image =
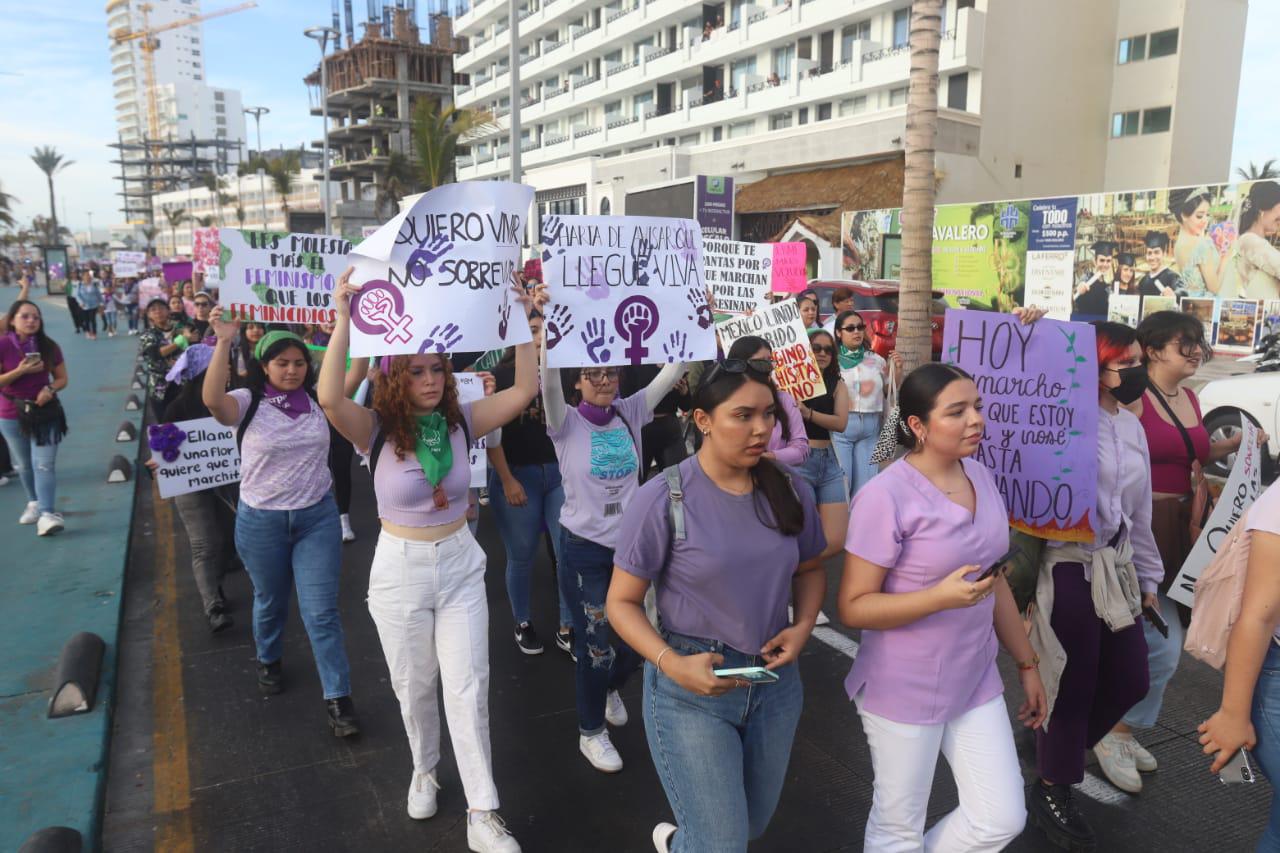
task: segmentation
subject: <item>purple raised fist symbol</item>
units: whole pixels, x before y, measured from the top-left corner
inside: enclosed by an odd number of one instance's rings
[[[543,221],[540,238],[544,248],[542,256],[544,261],[550,260],[552,255],[551,246],[559,241],[564,224],[559,216],[549,216]],[[563,252],[563,247],[558,251]]]
[[[423,284],[432,274],[432,265],[455,247],[444,234],[437,234],[432,237],[426,238],[419,244],[419,248],[412,252],[406,264],[406,273],[409,280],[415,284]]]
[[[649,349],[643,346],[644,341],[656,332],[659,322],[659,312],[654,302],[647,297],[639,295],[634,295],[627,298],[619,305],[614,317],[614,325],[620,337],[629,344],[623,353],[633,365],[639,365],[649,353]]]
[[[706,298],[706,294],[699,288],[692,288],[686,294],[688,300],[694,308],[695,314],[689,315],[689,319],[695,319],[699,327],[703,329],[709,328],[713,322],[713,315]]]
[[[593,363],[599,364],[607,362],[610,357],[610,351],[604,347],[606,343],[611,343],[615,340],[611,336],[606,339],[607,326],[604,320],[597,318],[588,322],[580,337],[587,350],[587,354]]]
[[[554,349],[556,345],[574,329],[572,314],[567,305],[557,304],[551,308],[546,317],[545,326],[545,333],[546,346],[548,350]]]
[[[432,328],[418,350],[419,354],[434,352],[438,354],[443,354],[450,351],[461,341],[462,337],[458,325],[449,323],[442,326],[438,325]]]
[[[413,317],[404,313],[404,299],[402,293],[387,281],[373,280],[365,284],[360,292],[351,298],[350,312],[352,323],[362,332],[369,335],[382,335],[386,343],[408,343],[413,337],[409,329]]]
[[[668,363],[673,363],[677,361],[686,361],[690,357],[691,353],[686,350],[688,340],[686,332],[673,332],[670,336],[669,341],[663,344],[663,349]]]

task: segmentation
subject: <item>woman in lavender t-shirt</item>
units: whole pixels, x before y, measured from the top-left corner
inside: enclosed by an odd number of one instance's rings
[[[838,598],[840,617],[848,627],[862,628],[861,648],[844,686],[857,705],[872,754],[876,788],[863,842],[867,851],[900,850],[998,851],[1020,833],[1026,820],[1023,783],[995,660],[998,640],[1016,658],[1027,700],[1018,715],[1027,727],[1038,727],[1046,714],[1046,699],[1034,656],[1009,586],[998,572],[981,581],[978,574],[1004,556],[1009,546],[1007,510],[991,475],[973,456],[984,432],[981,397],[971,377],[958,367],[933,363],[914,370],[901,385],[899,442],[912,451],[867,483],[856,495],[850,517],[877,520],[849,527],[845,570]],[[946,756],[958,789],[960,806],[924,834],[928,801],[939,750]]]
[[[645,726],[653,760],[679,825],[658,824],[652,837],[659,851],[742,851],[765,831],[780,795],[803,697],[796,660],[816,622],[826,583],[819,556],[827,544],[810,486],[765,457],[780,403],[767,364],[762,371],[750,362],[732,359],[714,368],[700,384],[694,401],[694,420],[704,439],[697,455],[679,464],[679,504],[664,476],[644,485],[624,512],[615,555],[616,571],[609,591],[608,610],[620,636],[647,660],[644,687]],[[714,669],[767,668],[778,680],[755,682],[716,675]],[[664,634],[658,635],[645,616],[643,600],[652,582]],[[794,597],[795,623],[788,621],[787,607]]]

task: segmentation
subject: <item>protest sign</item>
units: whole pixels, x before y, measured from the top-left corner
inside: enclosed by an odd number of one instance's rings
[[[984,404],[985,430],[974,458],[990,470],[1009,512],[1010,526],[1043,539],[1093,542],[1092,517],[1096,507],[1098,406],[1096,379],[1098,375],[1095,333],[1091,325],[1043,319],[1027,326],[1011,315],[980,311],[951,309],[946,312],[942,360],[963,368],[973,376]]]
[[[739,316],[770,305],[767,295],[770,291],[773,262],[771,244],[751,243],[707,238],[704,233],[703,248],[705,280],[711,294],[717,321],[729,316]]]
[[[221,425],[212,416],[164,425],[153,425],[148,428],[153,432],[171,427],[177,430],[173,437],[176,444],[176,457],[169,461],[158,454],[155,458],[158,464],[155,475],[161,498],[166,498],[201,491],[240,481],[240,458],[234,428]]]
[[[338,278],[346,268],[352,244],[341,238],[322,235],[223,228],[219,230],[220,249],[219,260],[220,304],[242,320],[270,323],[309,324],[332,323],[335,315],[331,300]]]
[[[1170,599],[1189,607],[1193,606],[1195,582],[1215,556],[1236,523],[1261,493],[1262,454],[1258,444],[1258,430],[1249,418],[1241,415],[1243,433],[1240,447],[1226,483],[1204,529],[1192,548],[1167,594]]]
[[[161,264],[163,280],[169,284],[174,284],[192,279],[193,265],[191,261],[166,261]]]
[[[774,363],[773,376],[778,387],[800,401],[820,396],[827,391],[795,300],[789,300],[762,308],[749,317],[731,318],[717,324],[722,344],[727,351],[737,339],[750,335],[759,336],[770,343]]]
[[[112,252],[112,268],[113,276],[117,278],[137,277],[146,271],[146,253],[142,251],[127,251],[119,250]]]
[[[472,351],[486,351],[528,342],[531,337],[521,306],[513,296],[514,273],[522,264],[521,247],[534,190],[527,186],[503,182],[481,181],[448,184],[426,192],[351,251],[352,282],[364,287],[352,301],[351,355],[355,356]]]
[[[473,436],[472,444],[469,450],[469,461],[471,473],[471,488],[484,488],[487,483],[487,436]],[[459,403],[473,403],[484,398],[483,379],[478,373],[460,373],[453,374],[457,384]]]
[[[547,216],[542,222],[543,270],[552,296],[544,325],[550,367],[640,364],[714,359],[716,351],[712,312],[708,304],[703,273],[702,234],[694,220],[646,217]]]
[[[807,252],[806,244],[799,242],[771,243],[772,249],[772,280],[771,284],[773,292],[786,293],[800,293],[806,288],[808,279],[806,266]]]
[[[220,281],[220,245],[219,228],[214,227],[193,228],[193,265],[194,269],[204,274],[206,283],[216,283]]]
[[[149,277],[138,282],[138,303],[143,312],[153,299],[166,299],[167,295],[162,280],[158,277]]]

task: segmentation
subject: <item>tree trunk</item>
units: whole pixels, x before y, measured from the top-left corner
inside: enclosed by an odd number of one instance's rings
[[[51,212],[51,231],[47,238],[47,242],[51,245],[56,245],[58,241],[58,222],[56,214],[56,209],[53,179],[51,173],[47,173],[47,179],[49,192]]]
[[[912,5],[910,28],[910,76],[905,138],[904,195],[901,218],[902,242],[901,286],[896,345],[904,360],[907,371],[931,360],[932,233],[935,202],[935,141],[937,128],[938,68],[944,0],[916,0]]]

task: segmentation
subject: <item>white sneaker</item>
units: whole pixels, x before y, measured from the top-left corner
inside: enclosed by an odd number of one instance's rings
[[[412,778],[407,800],[407,810],[410,817],[416,820],[425,820],[435,815],[437,811],[437,800],[436,791],[441,787],[432,773],[419,773],[415,772]]]
[[[38,502],[32,501],[27,504],[25,509],[21,515],[18,522],[20,524],[27,525],[36,523],[40,517]]]
[[[677,830],[677,826],[663,821],[655,826],[652,833],[652,840],[657,853],[669,853],[671,840]]]
[[[1135,762],[1136,769],[1142,773],[1148,773],[1155,772],[1158,768],[1158,763],[1155,757],[1133,737],[1131,733],[1127,735],[1118,735],[1129,740],[1129,746]]]
[[[610,690],[607,695],[605,715],[606,721],[611,725],[617,727],[626,726],[629,718],[624,702],[618,691]]]
[[[620,771],[623,767],[622,759],[613,745],[606,730],[594,736],[579,735],[579,750],[594,768],[605,773],[615,773]]]
[[[521,847],[506,828],[501,818],[494,811],[472,812],[468,817],[467,832],[467,841],[469,850],[475,853],[520,853]]]
[[[1141,792],[1143,784],[1135,765],[1134,755],[1131,746],[1132,737],[1125,738],[1110,732],[1099,741],[1093,750],[1098,759],[1104,775],[1119,789],[1136,794]]]
[[[0,476],[0,487],[7,485],[10,481],[7,476]]]
[[[55,534],[64,529],[64,520],[62,515],[58,513],[41,513],[37,523],[37,532],[39,536],[45,536]]]
[[[342,534],[342,542],[349,543],[355,540],[356,536],[351,526],[348,514],[341,514],[340,519]]]

